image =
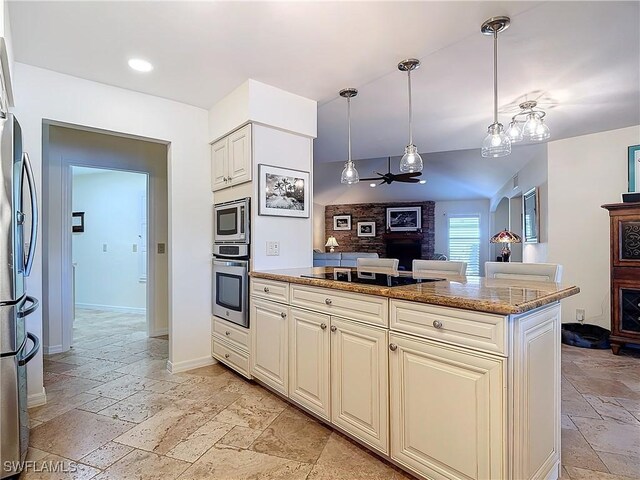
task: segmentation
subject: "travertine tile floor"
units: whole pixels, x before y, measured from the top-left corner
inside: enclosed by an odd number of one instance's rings
[[[410,478],[262,388],[217,365],[174,375],[166,372],[167,338],[146,338],[143,316],[79,310],[75,326],[76,347],[69,353],[48,356],[45,361],[45,378],[48,404],[30,411],[32,424],[29,459],[39,462],[57,461],[74,462],[77,467],[74,473],[24,473],[20,479],[141,479],[184,480],[213,479],[240,480],[246,479],[373,480]],[[563,346],[563,418],[562,441],[563,477],[575,480],[640,478],[640,355],[613,356],[609,351],[592,351]]]

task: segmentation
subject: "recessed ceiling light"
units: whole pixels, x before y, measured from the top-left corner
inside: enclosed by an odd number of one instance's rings
[[[419,183],[422,184],[426,184],[426,180],[420,180]]]
[[[374,183],[370,183],[369,186],[373,188],[375,188],[377,185]]]
[[[137,58],[130,58],[128,62],[129,67],[139,72],[149,72],[153,70],[153,65],[149,62],[145,60]]]

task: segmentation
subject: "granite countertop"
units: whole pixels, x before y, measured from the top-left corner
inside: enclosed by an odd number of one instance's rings
[[[249,272],[252,277],[334,289],[449,307],[505,315],[523,313],[579,293],[580,289],[576,286],[564,285],[552,282],[539,282],[520,280],[494,279],[468,276],[452,276],[445,280],[392,287],[353,283],[329,279],[301,277],[304,275],[319,275],[332,272],[334,267],[312,267],[307,268],[259,271]],[[403,276],[411,276],[412,272],[398,272]]]

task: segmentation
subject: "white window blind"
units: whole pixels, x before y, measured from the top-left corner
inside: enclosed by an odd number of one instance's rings
[[[451,216],[449,219],[449,260],[467,262],[467,275],[480,275],[480,219],[479,215],[465,215],[463,216]]]

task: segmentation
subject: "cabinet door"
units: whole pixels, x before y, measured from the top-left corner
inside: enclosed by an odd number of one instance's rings
[[[504,385],[504,359],[426,340],[420,340],[407,336],[390,333],[390,350],[391,458],[426,477],[436,479],[481,479],[506,478],[506,459],[504,450],[506,411]]]
[[[291,308],[289,319],[289,398],[324,418],[329,419],[329,372],[330,368],[329,347],[329,332],[330,316],[322,314]]]
[[[228,138],[225,137],[211,146],[211,171],[212,191],[220,190],[228,186],[229,157]]]
[[[272,302],[252,300],[251,313],[251,335],[252,339],[251,364],[251,374],[280,393],[287,395],[288,391],[288,337],[287,318],[289,311],[289,307]]]
[[[250,181],[251,179],[251,165],[252,161],[251,150],[251,125],[247,125],[228,136],[229,146],[229,175],[231,184],[235,185]]]
[[[365,325],[331,316],[331,420],[336,426],[353,435],[371,447],[388,455],[388,366],[387,333],[385,329]]]

